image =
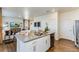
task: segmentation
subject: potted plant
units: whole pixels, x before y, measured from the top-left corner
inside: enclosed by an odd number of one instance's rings
[[[48,32],[49,31],[48,24],[46,22],[45,32]]]

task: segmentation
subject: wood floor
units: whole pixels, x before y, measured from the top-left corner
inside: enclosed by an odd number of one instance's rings
[[[13,43],[5,44],[1,44],[0,47],[0,52],[15,52],[16,50],[16,42],[11,42]]]
[[[79,52],[79,48],[75,47],[75,46],[74,42],[66,39],[61,39],[56,41],[55,42],[54,47],[52,47],[52,48],[47,51],[49,52]],[[16,52],[16,42],[15,42],[8,44],[4,44],[0,45],[0,52]]]
[[[54,48],[49,49],[48,52],[79,52],[79,48],[75,47],[75,46],[74,42],[66,39],[61,39],[57,41],[55,41]]]

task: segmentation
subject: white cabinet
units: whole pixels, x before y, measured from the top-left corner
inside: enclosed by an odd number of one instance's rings
[[[27,42],[25,43],[21,41],[17,42],[17,51],[20,52],[32,52],[36,51],[36,40],[32,40],[34,41]]]
[[[50,35],[49,35],[45,37],[45,44],[46,42],[45,48],[47,51],[50,47]]]
[[[36,51],[39,52],[41,51],[42,52],[46,51],[45,50],[45,44],[46,46],[45,41],[44,37],[43,37],[37,40],[37,44]]]
[[[35,52],[36,51],[36,47],[37,43],[36,45],[37,41],[36,40],[26,43],[25,44],[25,52]]]
[[[42,52],[47,51],[50,47],[50,35],[43,37],[37,40],[37,44],[36,49],[37,52]]]
[[[32,41],[26,42],[25,43],[19,40],[17,40],[17,51],[20,52],[42,52],[47,51],[50,47],[50,35],[49,35],[42,37],[38,39]]]

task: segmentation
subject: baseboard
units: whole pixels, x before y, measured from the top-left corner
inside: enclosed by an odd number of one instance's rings
[[[59,40],[63,39],[74,42],[73,40],[65,38],[59,38]]]

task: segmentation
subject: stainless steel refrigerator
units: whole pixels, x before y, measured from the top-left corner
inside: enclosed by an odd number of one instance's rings
[[[74,35],[75,39],[75,46],[79,48],[79,20],[75,20],[73,30]]]

